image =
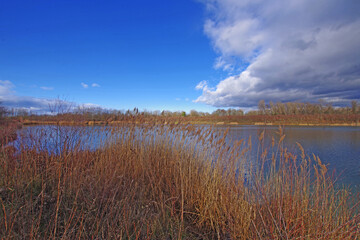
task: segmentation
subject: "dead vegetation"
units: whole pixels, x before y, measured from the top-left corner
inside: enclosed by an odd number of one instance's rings
[[[57,151],[43,149],[35,133],[31,140],[33,144],[22,144],[17,152],[0,149],[0,239],[357,239],[360,235],[359,202],[348,189],[335,187],[325,165],[315,156],[308,157],[300,145],[302,152],[298,157],[283,147],[284,136],[280,129],[277,143],[273,141],[272,146],[259,146],[259,158],[251,163],[248,153],[252,142],[240,141],[230,144],[226,142],[226,134],[216,131],[210,127],[198,127],[182,124],[147,124],[122,124],[101,130],[107,137],[100,148],[92,150],[82,148],[80,144],[71,144],[80,140],[75,136],[90,133],[78,129],[76,135],[65,133],[68,137],[57,147]],[[259,140],[263,140],[263,133]]]

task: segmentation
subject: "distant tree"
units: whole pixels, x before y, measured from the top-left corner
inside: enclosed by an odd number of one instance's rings
[[[315,104],[313,105],[314,113],[317,114],[321,114],[322,112],[322,108],[320,104]]]
[[[244,111],[241,109],[237,109],[235,113],[236,116],[243,116],[244,115]]]
[[[175,115],[173,112],[167,110],[163,110],[161,113],[162,117],[163,116],[169,117]]]
[[[314,113],[314,109],[312,104],[310,103],[305,103],[305,114],[313,114]]]
[[[139,113],[138,107],[137,109],[135,106],[132,112],[133,112],[133,115],[138,115]]]
[[[330,103],[326,104],[326,106],[324,112],[326,114],[330,114],[334,113],[334,109],[331,103]]]
[[[345,107],[345,110],[346,114],[350,114],[351,112],[351,108],[349,107]]]
[[[352,100],[354,101],[351,101],[352,111],[353,114],[356,114],[357,112],[357,105],[358,105],[356,100]]]
[[[298,106],[296,102],[292,102],[294,103],[291,103],[292,110],[293,112],[292,113],[296,115],[298,115],[300,111],[300,108],[299,110]]]
[[[227,116],[231,116],[235,115],[235,112],[236,110],[232,108],[228,108],[230,109],[227,109]]]
[[[29,111],[26,109],[18,109],[18,114],[17,112],[18,116],[25,117],[29,116]]]
[[[58,98],[53,101],[53,102],[49,104],[49,111],[54,115],[69,113],[73,108],[74,106],[74,104],[58,97]]]
[[[199,116],[199,113],[195,110],[191,110],[190,112],[190,116],[194,116],[195,117]]]
[[[258,109],[260,114],[264,115],[266,110],[266,105],[264,100],[260,100],[258,103]]]
[[[319,99],[318,102],[319,102],[318,106],[320,106],[318,108],[320,112],[320,114],[323,114],[324,113],[326,108],[325,105],[325,101],[323,99]]]
[[[285,106],[286,108],[286,114],[290,115],[295,114],[295,110],[294,110],[292,102],[287,102]]]
[[[280,102],[277,102],[276,104],[276,108],[277,114],[281,115],[285,115],[286,113],[286,109],[284,104]]]
[[[253,116],[254,115],[258,115],[258,111],[254,110],[251,110],[247,112],[246,115]]]
[[[226,116],[227,112],[226,110],[222,109],[218,109],[216,110],[211,114],[214,116]]]
[[[273,115],[277,114],[276,113],[276,111],[274,103],[271,101],[269,103],[270,114]]]
[[[7,114],[7,111],[5,107],[1,105],[3,104],[0,102],[0,122],[2,122]]]
[[[303,103],[298,103],[296,104],[298,109],[299,109],[298,112],[299,110],[299,114],[305,114],[305,104]]]
[[[155,110],[151,113],[156,116],[160,116],[161,114],[162,113],[158,110]]]

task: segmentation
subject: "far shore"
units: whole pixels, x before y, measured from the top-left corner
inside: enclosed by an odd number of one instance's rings
[[[171,123],[175,123],[201,125],[213,125],[236,126],[300,126],[304,127],[323,126],[346,127],[359,127],[360,123],[352,122],[354,123],[292,123],[280,122],[282,123],[276,122],[257,122],[249,123],[235,122],[213,121],[212,122],[208,121],[185,121],[178,122],[180,121],[171,121]],[[35,121],[26,120],[22,121],[23,126],[36,125],[52,125],[75,126],[101,126],[114,125],[134,123],[139,123],[139,121],[80,121],[82,122],[76,121]],[[165,120],[164,124],[169,124]],[[147,123],[143,120],[141,123]]]

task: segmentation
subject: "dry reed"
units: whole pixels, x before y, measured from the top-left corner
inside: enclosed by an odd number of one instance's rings
[[[0,155],[0,239],[355,239],[360,237],[360,219],[358,201],[353,199],[350,190],[336,188],[327,168],[316,156],[308,157],[300,145],[301,154],[296,156],[283,147],[284,134],[280,131],[280,141],[268,147],[260,146],[258,159],[254,162],[248,160],[251,144],[240,141],[230,144],[226,140],[226,134],[216,131],[210,127],[197,127],[179,124],[125,124],[108,128],[97,128],[107,137],[101,143],[86,141],[101,147],[94,149],[83,149],[78,135],[88,136],[90,131],[72,130],[62,134],[61,144],[54,146],[59,140],[44,145],[41,141],[48,133],[34,134],[21,145],[17,153],[7,151],[3,146]],[[263,143],[263,133],[258,140]],[[55,147],[49,151],[49,146]]]

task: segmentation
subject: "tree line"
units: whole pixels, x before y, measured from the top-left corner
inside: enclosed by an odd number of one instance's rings
[[[258,104],[258,110],[248,112],[247,114],[258,115],[305,115],[328,114],[356,114],[360,112],[360,108],[358,102],[354,100],[351,102],[351,106],[339,107],[335,107],[330,103],[326,103],[320,100],[318,103],[314,103],[288,102],[284,103],[280,102],[274,103],[271,100],[267,105],[264,100],[260,100]]]
[[[188,113],[184,111],[154,110],[155,111],[147,110],[141,111],[137,108],[126,110],[117,110],[105,109],[100,107],[66,106],[62,105],[60,101],[56,106],[49,106],[49,112],[41,114],[34,113],[25,109],[13,108],[9,109],[0,105],[0,122],[6,117],[23,118],[37,120],[52,120],[57,119],[79,121],[119,121],[129,119],[127,118],[136,116],[153,117],[190,117],[194,118],[211,117],[232,117],[243,116],[266,115],[272,116],[277,115],[305,115],[338,114],[347,115],[360,113],[360,106],[357,101],[353,100],[350,106],[338,107],[331,104],[320,101],[318,103],[286,102],[285,103],[279,102],[275,103],[271,101],[267,104],[264,100],[260,100],[256,109],[245,112],[245,111],[239,108],[217,109],[211,113],[198,111],[193,109]]]

